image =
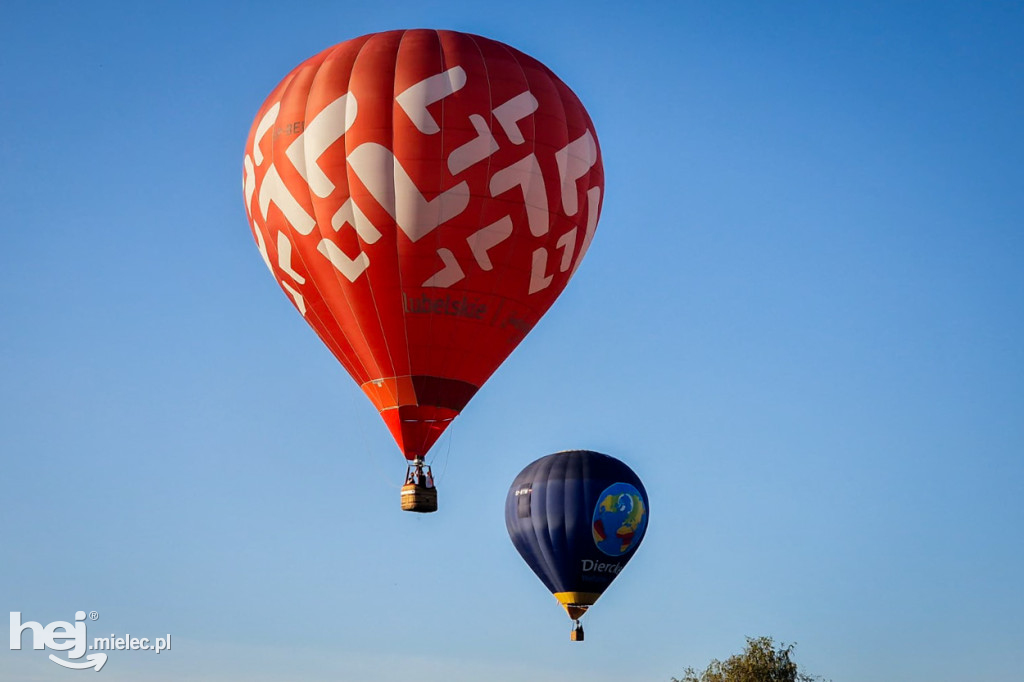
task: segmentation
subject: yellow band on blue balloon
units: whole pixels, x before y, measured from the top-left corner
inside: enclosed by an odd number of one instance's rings
[[[600,596],[600,593],[584,592],[559,592],[553,594],[563,606],[589,606],[594,604]]]
[[[588,608],[596,602],[600,595],[599,593],[585,592],[559,592],[553,594],[565,609],[570,618],[577,621],[586,612]]]

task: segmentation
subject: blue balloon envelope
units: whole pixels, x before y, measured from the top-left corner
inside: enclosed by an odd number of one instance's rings
[[[530,567],[564,607],[571,618],[578,620],[619,574],[635,553],[643,538],[649,520],[649,504],[646,491],[638,476],[624,463],[610,456],[588,450],[575,450],[548,455],[530,464],[517,476],[508,493],[505,509],[506,526],[513,544]]]

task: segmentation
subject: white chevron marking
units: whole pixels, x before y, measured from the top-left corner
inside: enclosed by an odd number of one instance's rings
[[[541,236],[547,233],[549,228],[549,216],[547,198],[542,171],[536,156],[531,154],[519,161],[496,172],[492,177],[490,183],[490,194],[494,197],[517,186],[521,187],[531,233],[535,236]]]
[[[370,264],[367,254],[361,251],[355,259],[349,258],[337,245],[324,237],[317,246],[318,251],[326,257],[336,269],[344,275],[350,282],[354,282]]]
[[[588,128],[583,135],[555,153],[556,160],[561,180],[561,188],[562,202],[566,215],[572,216],[578,212],[578,205],[576,181],[583,176],[593,167],[597,160],[597,144]]]
[[[557,242],[557,247],[562,249],[562,256],[559,268],[560,272],[564,272],[570,268],[575,249],[575,244],[578,228],[574,227],[561,236]]]
[[[292,298],[296,307],[303,316],[305,316],[307,311],[303,296],[294,288],[286,282],[282,280],[278,281]]]
[[[332,218],[331,224],[334,231],[338,232],[347,224],[352,226],[362,240],[368,244],[372,244],[381,238],[381,234],[365,214],[359,208],[350,197],[338,210]]]
[[[284,231],[278,233],[277,243],[278,255],[278,265],[280,269],[292,279],[299,284],[305,284],[305,278],[292,268],[292,246]]]
[[[255,194],[256,188],[256,179],[255,166],[252,159],[249,154],[245,154],[243,165],[243,190],[245,198],[245,204],[247,213],[251,214],[252,199]]]
[[[259,143],[267,131],[271,129],[276,121],[280,108],[280,102],[276,102],[261,119],[258,125],[254,136],[253,153],[256,165],[262,165],[263,159],[263,154]]]
[[[494,268],[488,254],[489,250],[509,237],[513,230],[513,222],[510,216],[505,216],[499,220],[479,230],[466,239],[477,262],[483,270],[489,271]]]
[[[346,225],[350,225],[364,242],[371,244],[379,240],[382,235],[360,209],[350,197],[338,210],[332,218],[331,224],[334,231],[338,232]],[[324,237],[318,245],[318,251],[326,257],[350,282],[354,282],[370,264],[368,255],[361,251],[354,259],[347,256],[338,245]]]
[[[303,235],[309,235],[316,224],[315,220],[310,216],[290,192],[284,183],[275,166],[271,164],[268,168],[259,189],[258,203],[264,222],[267,218],[270,204],[274,203],[281,211],[286,221],[298,232]]]
[[[357,102],[353,95],[346,93],[332,102],[307,123],[303,131],[287,148],[286,154],[315,195],[322,198],[329,196],[335,188],[334,184],[318,165],[319,158],[327,149],[344,135],[354,123],[357,113]]]
[[[466,169],[489,156],[499,149],[499,145],[490,131],[484,118],[477,114],[471,114],[469,119],[477,133],[477,137],[452,151],[448,159],[448,168],[452,175],[456,175]]]
[[[532,261],[531,274],[528,293],[533,294],[546,288],[550,285],[554,275],[545,275],[548,257],[548,252],[543,246],[535,250],[532,255]]]
[[[425,281],[421,286],[426,287],[437,287],[444,288],[448,287],[464,278],[465,274],[454,255],[448,248],[438,248],[437,253],[441,258],[444,264],[443,268]]]
[[[518,121],[534,113],[540,104],[530,91],[526,91],[493,109],[494,115],[510,140],[517,145],[521,144],[525,141],[521,131],[518,126]]]
[[[450,95],[464,87],[467,78],[464,69],[460,66],[455,66],[442,73],[427,78],[411,86],[395,97],[396,101],[420,132],[427,134],[433,134],[439,132],[440,128],[427,109],[428,106]]]
[[[599,209],[601,197],[601,187],[592,187],[587,191],[588,207],[587,223],[584,238],[570,276],[572,276],[578,268],[593,239],[597,224],[599,215]]]
[[[399,227],[414,243],[441,224],[463,212],[469,204],[469,184],[464,181],[428,201],[422,194],[390,150],[376,143],[363,143],[349,154],[348,163],[375,199],[396,222]]]

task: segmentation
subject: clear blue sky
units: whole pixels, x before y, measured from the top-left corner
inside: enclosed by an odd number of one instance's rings
[[[961,682],[1021,679],[1024,674],[1024,107],[1024,10],[1013,2],[450,3],[353,1],[305,3],[8,3],[0,34],[0,616],[15,610],[43,624],[96,610],[90,634],[173,635],[170,653],[114,652],[100,675],[109,682],[242,682],[554,680],[659,682],[740,650],[747,634],[798,643],[797,661],[837,682]],[[596,238],[578,274],[553,309],[471,403],[436,449],[442,510],[426,518],[399,512],[397,487],[404,465],[382,421],[269,278],[248,229],[241,192],[243,146],[252,118],[270,89],[298,62],[330,45],[368,32],[406,27],[452,28],[502,40],[545,62],[577,92],[593,118],[605,154],[606,200]],[[645,545],[587,619],[587,642],[570,644],[568,620],[506,539],[502,502],[515,473],[540,455],[568,448],[593,448],[625,459],[646,482],[653,511]],[[85,674],[61,670],[40,651],[11,651],[0,637],[0,682],[50,681]]]

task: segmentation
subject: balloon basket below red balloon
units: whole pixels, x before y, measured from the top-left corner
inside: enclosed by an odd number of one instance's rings
[[[437,490],[434,486],[432,474],[429,465],[422,464],[422,460],[416,460],[408,465],[406,480],[401,490],[401,509],[407,511],[421,513],[430,513],[437,511]]]
[[[422,513],[428,513],[437,511],[437,493],[436,489],[414,484],[407,484],[402,486],[401,495],[401,507],[404,511],[408,511]]]

